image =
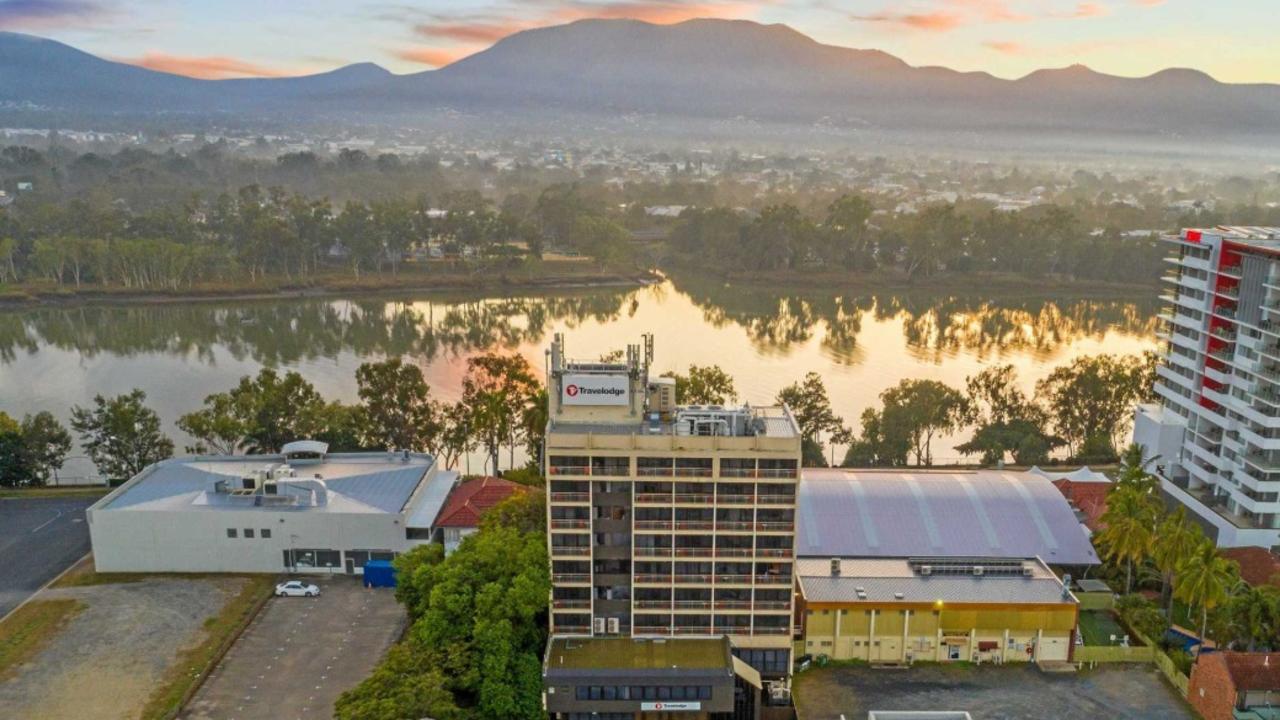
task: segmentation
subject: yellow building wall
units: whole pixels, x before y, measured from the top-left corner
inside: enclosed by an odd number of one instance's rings
[[[948,646],[939,639],[943,636],[968,638],[959,649],[960,660],[1019,662],[1033,659],[1027,649],[1039,642],[1042,650],[1050,650],[1050,659],[1065,660],[1077,619],[1075,606],[1045,606],[990,605],[936,609],[931,605],[905,608],[901,605],[881,606],[811,606],[806,610],[805,634],[801,645],[806,653],[825,654],[837,660],[864,660],[872,662],[895,662],[948,659]],[[978,652],[982,642],[996,643],[996,651]]]

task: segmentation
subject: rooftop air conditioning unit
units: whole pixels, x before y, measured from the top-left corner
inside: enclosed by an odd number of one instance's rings
[[[841,576],[841,564],[839,558],[831,558],[830,563],[830,572],[831,576],[836,577]]]
[[[607,632],[610,634],[618,634],[620,631],[620,618],[612,617],[607,619]]]
[[[1022,575],[1025,577],[1032,577],[1034,574],[1034,569],[1030,566],[1024,566],[1022,569]]]
[[[931,565],[922,565],[919,569],[919,574],[922,576],[931,576],[933,569]]]
[[[972,570],[972,574],[976,577],[980,577],[984,574],[984,570],[983,566],[974,566]]]
[[[606,618],[593,618],[593,633],[603,635],[606,631]]]

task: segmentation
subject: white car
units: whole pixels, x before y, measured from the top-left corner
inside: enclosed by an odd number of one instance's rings
[[[279,584],[275,587],[275,595],[278,597],[290,596],[291,597],[315,597],[319,595],[320,591],[319,587],[313,584],[307,584],[297,580],[294,580]]]

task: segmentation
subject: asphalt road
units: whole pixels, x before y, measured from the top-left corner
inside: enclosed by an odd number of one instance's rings
[[[0,574],[0,617],[5,616],[33,593],[84,555],[90,550],[90,538],[84,511],[99,498],[93,497],[59,498],[0,499],[0,568],[4,569]]]

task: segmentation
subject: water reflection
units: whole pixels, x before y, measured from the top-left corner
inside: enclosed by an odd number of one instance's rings
[[[681,308],[673,296],[685,295],[702,317],[667,316],[673,327],[693,333],[702,322],[716,328],[740,327],[757,354],[783,357],[818,337],[823,354],[838,364],[856,365],[862,356],[859,340],[866,323],[900,323],[903,346],[916,360],[936,362],[960,351],[985,359],[1011,353],[1042,356],[1084,337],[1099,338],[1109,331],[1147,339],[1154,333],[1156,303],[1085,300],[993,300],[979,297],[902,295],[825,295],[666,282],[649,288],[493,298],[319,300],[315,299],[120,306],[48,307],[0,314],[0,362],[11,363],[21,354],[33,354],[47,346],[92,358],[103,353],[126,357],[159,353],[213,365],[216,350],[265,365],[285,365],[352,352],[361,355],[411,355],[427,361],[493,347],[506,348],[543,344],[555,326],[572,328],[588,322],[604,325],[635,314],[644,305]]]
[[[809,293],[781,293],[761,289],[696,284],[680,286],[700,309],[706,322],[717,327],[740,325],[759,352],[784,354],[820,335],[822,348],[836,362],[855,364],[861,358],[858,342],[864,323],[901,322],[904,345],[916,359],[936,361],[964,350],[983,360],[1011,353],[1043,356],[1084,337],[1099,338],[1111,331],[1142,338],[1152,337],[1156,328],[1157,301],[1027,299],[997,300],[976,296],[913,294],[880,294],[856,296]]]

